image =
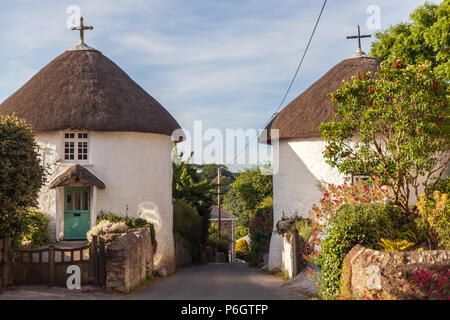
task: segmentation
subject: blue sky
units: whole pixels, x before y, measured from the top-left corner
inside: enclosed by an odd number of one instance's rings
[[[87,25],[94,25],[94,31],[86,31],[86,43],[98,49],[116,63],[166,108],[178,120],[182,127],[192,130],[194,120],[203,120],[203,128],[217,128],[221,130],[228,128],[260,128],[273,113],[280,101],[292,77],[322,4],[322,0],[146,0],[105,0],[85,1],[43,0],[39,1],[3,0],[0,15],[0,102],[9,96],[45,65],[78,41],[78,33],[68,30],[66,23],[70,15],[66,12],[69,5],[78,5]],[[413,0],[329,0],[299,75],[285,104],[292,100],[333,66],[353,53],[357,42],[344,38],[355,33],[356,24],[361,24],[362,32],[373,34],[375,30],[367,30],[366,21],[370,15],[365,10],[372,4],[380,7],[382,29],[402,21],[407,21],[410,13],[425,1]],[[371,40],[363,39],[363,50],[369,51]]]

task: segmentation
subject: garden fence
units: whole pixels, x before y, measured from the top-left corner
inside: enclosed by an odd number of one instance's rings
[[[4,274],[3,278],[4,284],[31,285],[31,284],[42,285],[49,285],[66,286],[67,278],[71,275],[67,273],[68,266],[74,265],[79,266],[81,273],[81,285],[91,284],[104,286],[106,281],[106,271],[105,242],[102,238],[93,237],[92,244],[73,248],[62,248],[52,245],[36,249],[15,249],[9,250],[9,255],[4,252],[3,256],[9,258],[9,263],[3,264]]]
[[[9,253],[10,238],[4,238],[0,240],[0,291],[8,284],[9,272]]]

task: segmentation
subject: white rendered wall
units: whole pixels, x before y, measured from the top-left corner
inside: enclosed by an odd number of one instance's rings
[[[56,196],[56,189],[48,189],[47,187],[53,178],[55,172],[61,172],[55,168],[55,164],[58,158],[57,151],[60,134],[59,132],[40,132],[36,134],[36,140],[41,148],[40,152],[43,163],[49,170],[49,176],[47,176],[47,181],[46,186],[41,189],[38,201],[40,210],[45,213],[47,218],[50,220],[49,227],[49,236],[51,241],[57,240],[56,219],[60,209],[60,201],[57,201]],[[60,197],[62,201],[61,195]]]
[[[146,133],[126,132],[89,132],[89,162],[82,164],[104,182],[107,187],[103,190],[97,189],[97,199],[95,206],[98,214],[100,211],[111,212],[124,217],[126,213],[131,217],[140,217],[145,216],[151,219],[155,226],[157,245],[157,251],[154,258],[155,268],[165,267],[169,272],[174,270],[173,214],[172,199],[172,169],[171,158],[172,144],[170,136]],[[62,163],[54,164],[55,160],[63,157],[63,132],[37,132],[36,137],[39,144],[44,148],[46,165],[54,163],[52,172],[48,182],[75,163]],[[60,195],[61,200],[58,208],[56,201],[56,191],[43,188],[39,200],[40,209],[46,213],[51,220],[51,233],[56,236],[56,220],[59,228],[58,241],[63,237],[63,195]],[[64,188],[59,188],[61,194]],[[91,200],[93,194],[91,189]]]
[[[293,256],[294,254],[292,245],[290,241],[291,237],[285,234],[282,238],[282,249],[281,270],[286,271],[290,279],[294,277],[293,270],[293,266],[294,258]]]
[[[279,170],[273,177],[274,222],[274,230],[278,221],[283,217],[290,217],[296,215],[304,217],[308,217],[308,212],[312,207],[313,203],[319,203],[322,195],[317,186],[320,179],[328,183],[339,184],[343,183],[344,177],[335,169],[326,164],[322,154],[325,149],[325,142],[319,139],[312,139],[310,140],[281,140],[279,144]],[[282,261],[283,257],[283,238],[274,231],[271,238],[268,265],[269,270],[281,270],[283,265]]]

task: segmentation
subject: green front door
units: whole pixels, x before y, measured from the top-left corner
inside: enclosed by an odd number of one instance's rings
[[[90,187],[65,187],[64,192],[64,240],[75,240],[86,239],[86,234],[90,228]]]

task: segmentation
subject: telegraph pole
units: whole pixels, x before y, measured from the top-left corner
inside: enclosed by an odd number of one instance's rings
[[[218,186],[217,193],[218,205],[217,203],[218,209],[218,237],[220,240],[221,236],[221,171],[219,167],[218,170],[217,174],[218,182]]]

